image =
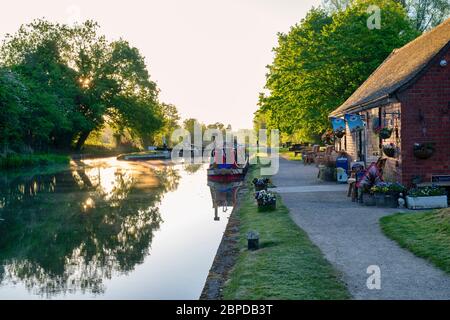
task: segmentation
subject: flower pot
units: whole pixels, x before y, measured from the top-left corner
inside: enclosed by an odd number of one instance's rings
[[[432,209],[447,208],[448,204],[446,195],[442,196],[438,196],[420,197],[415,197],[407,196],[406,199],[408,209],[414,209],[412,210],[421,209]]]
[[[391,148],[383,148],[383,153],[388,157],[395,157],[395,154],[396,150]]]
[[[379,137],[382,139],[389,139],[391,137],[392,133],[392,129],[386,130],[385,128],[384,130],[382,129],[379,134]]]
[[[431,157],[433,155],[434,151],[433,149],[425,148],[421,149],[418,149],[414,150],[414,155],[416,158],[423,159],[427,159]]]
[[[427,159],[431,157],[434,153],[435,149],[435,143],[433,142],[429,142],[425,143],[415,143],[413,149],[413,153],[416,158],[423,159]]]
[[[363,195],[363,204],[366,206],[375,206],[376,204],[376,200],[374,195],[373,194],[365,193]]]

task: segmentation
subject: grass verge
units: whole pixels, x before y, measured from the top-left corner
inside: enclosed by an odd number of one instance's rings
[[[58,164],[68,164],[70,161],[70,157],[66,155],[48,154],[32,154],[28,155],[15,154],[4,157],[0,157],[0,170],[16,169],[28,167],[38,166],[42,166]]]
[[[223,299],[275,299],[298,300],[306,299],[310,300],[319,299],[348,299],[350,296],[344,284],[340,281],[338,273],[324,257],[319,249],[311,242],[306,233],[299,228],[290,218],[288,209],[281,202],[281,197],[277,201],[278,210],[271,212],[258,212],[253,196],[253,189],[249,182],[249,190],[245,196],[237,213],[240,221],[239,234],[239,255],[236,263],[223,290]],[[251,230],[256,230],[260,235],[260,250],[251,252],[246,249],[246,233]],[[259,170],[253,167],[249,173],[249,181],[256,177]]]
[[[288,160],[293,161],[303,161],[302,155],[297,155],[296,157],[294,152],[287,151],[283,151],[285,152],[280,152],[280,156]]]
[[[393,215],[384,217],[380,219],[381,228],[388,237],[398,242],[400,246],[407,249],[419,257],[424,258],[446,272],[450,274],[450,209],[443,209],[434,211],[411,213],[400,213]]]

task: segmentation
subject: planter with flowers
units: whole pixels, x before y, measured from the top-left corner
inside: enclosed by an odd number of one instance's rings
[[[415,188],[409,191],[406,199],[408,209],[430,209],[447,208],[447,194],[445,189],[435,186],[429,187],[423,187]]]
[[[385,207],[398,208],[398,200],[400,196],[406,189],[404,186],[399,183],[394,183],[382,182],[377,184],[371,188],[371,193],[373,193],[375,198],[375,202],[377,206],[381,207]]]
[[[267,190],[263,190],[255,193],[255,198],[257,202],[259,211],[271,211],[276,209],[276,195],[270,192],[265,191]]]
[[[390,144],[383,145],[383,152],[387,157],[391,157],[391,158],[395,157],[397,149],[397,147],[392,143],[388,143]]]
[[[255,191],[258,191],[267,190],[271,182],[270,183],[270,179],[266,178],[259,178],[261,179],[256,178],[251,182],[253,182],[255,189]]]

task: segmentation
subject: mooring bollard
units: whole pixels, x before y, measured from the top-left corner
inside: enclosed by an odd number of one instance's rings
[[[250,231],[247,235],[248,243],[248,250],[258,250],[259,248],[259,235],[258,233],[254,231]]]

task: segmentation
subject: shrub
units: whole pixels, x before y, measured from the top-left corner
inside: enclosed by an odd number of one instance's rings
[[[397,193],[395,194],[401,193],[406,191],[406,187],[401,184],[397,182],[393,183],[385,182],[380,182],[371,188],[370,191],[373,193],[382,193],[386,194],[391,193]]]
[[[56,164],[65,164],[69,163],[69,157],[65,155],[47,154],[20,155],[18,154],[11,154],[4,157],[0,157],[0,169],[16,169],[25,167],[38,166],[42,166]]]

